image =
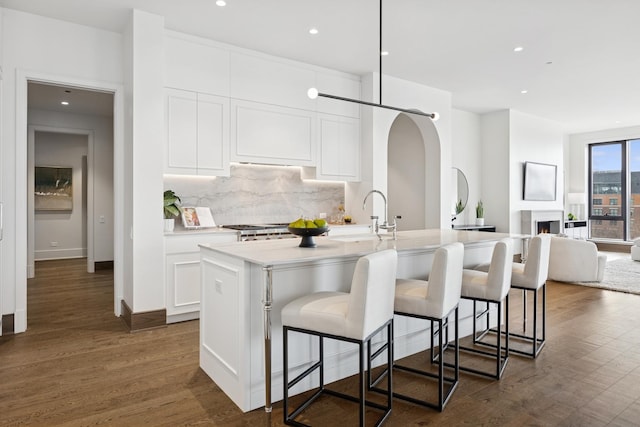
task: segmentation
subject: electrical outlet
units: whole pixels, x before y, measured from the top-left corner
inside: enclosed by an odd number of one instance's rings
[[[52,247],[56,247],[58,246],[58,242],[52,241],[51,243],[50,241],[50,246]]]
[[[105,223],[105,217],[106,216],[103,215],[99,216],[99,223]]]

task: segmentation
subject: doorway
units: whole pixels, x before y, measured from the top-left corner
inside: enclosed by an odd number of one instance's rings
[[[116,119],[122,115],[123,101],[123,89],[121,85],[70,78],[66,80],[39,73],[24,72],[19,70],[16,77],[16,206],[16,265],[27,266],[24,270],[16,269],[15,319],[14,328],[15,333],[24,332],[27,327],[27,293],[29,213],[33,211],[28,209],[29,185],[27,178],[29,174],[29,135],[38,126],[42,130],[93,135],[95,153],[93,165],[90,164],[91,153],[87,153],[87,187],[97,180],[98,169],[108,170],[111,184],[110,190],[96,195],[92,204],[88,197],[87,212],[87,240],[92,236],[94,244],[87,244],[87,257],[94,250],[94,261],[99,262],[108,259],[114,270],[114,314],[119,317],[123,288],[122,245],[122,216],[116,214],[122,206],[123,192],[122,172],[124,165],[122,148],[124,137],[122,120]],[[34,98],[38,91],[31,89],[37,84],[37,88],[61,91],[69,96],[77,95],[74,102],[64,105],[60,99],[54,100],[48,97]],[[97,114],[95,109],[104,104],[95,99],[106,99],[106,115]],[[104,259],[104,253],[97,251],[106,247],[110,255]],[[100,227],[108,231],[101,234],[98,224],[105,224]],[[89,151],[92,145],[88,142]],[[106,151],[98,151],[106,147]]]
[[[440,209],[441,205],[440,194],[440,186],[441,182],[440,173],[440,141],[435,127],[430,119],[419,116],[415,117],[402,113],[394,119],[389,132],[387,150],[387,164],[388,168],[387,183],[389,215],[401,215],[402,219],[398,223],[398,230],[413,230],[429,228],[440,228]]]

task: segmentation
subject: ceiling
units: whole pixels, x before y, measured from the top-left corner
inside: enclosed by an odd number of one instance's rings
[[[384,0],[383,5],[383,49],[391,53],[383,58],[383,73],[451,92],[453,108],[480,113],[510,108],[559,122],[570,133],[640,125],[640,57],[638,53],[640,0]],[[227,0],[227,6],[219,7],[211,0],[0,0],[2,6],[119,32],[126,26],[130,8],[135,8],[164,16],[166,28],[355,74],[365,74],[378,70],[379,17],[378,2],[365,0]],[[307,31],[315,26],[320,33],[312,37]],[[516,46],[524,47],[520,53],[513,52]]]

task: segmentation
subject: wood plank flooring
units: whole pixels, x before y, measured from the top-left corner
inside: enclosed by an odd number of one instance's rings
[[[0,426],[90,426],[172,426],[195,425],[229,426],[282,425],[282,405],[277,403],[270,418],[262,409],[243,414],[198,367],[198,321],[170,325],[166,328],[130,334],[121,320],[113,316],[113,272],[102,270],[90,275],[85,272],[85,260],[41,261],[36,264],[36,278],[28,282],[29,325],[27,333],[0,337]],[[465,374],[445,411],[440,413],[397,401],[386,426],[516,425],[563,426],[640,426],[640,296],[551,282],[548,286],[547,345],[536,361],[511,355],[502,381],[492,381]],[[310,409],[307,415],[317,426],[356,425],[357,417],[352,404],[326,397]],[[519,295],[513,295],[512,314],[519,311]],[[424,384],[409,384],[404,386],[420,390]],[[352,382],[344,381],[338,385],[348,389]]]

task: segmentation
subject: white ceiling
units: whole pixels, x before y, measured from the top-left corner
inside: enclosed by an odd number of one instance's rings
[[[560,122],[569,133],[640,125],[640,24],[640,0],[384,0],[383,5],[383,49],[391,51],[383,60],[383,73],[451,92],[454,108],[481,113],[509,108]],[[119,32],[126,26],[129,9],[136,8],[164,16],[167,28],[285,57],[357,74],[363,74],[378,70],[379,17],[378,2],[366,0],[229,0],[224,8],[217,7],[214,0],[0,0],[2,6]],[[308,34],[309,27],[317,27],[320,33],[314,37]],[[515,46],[525,47],[521,53],[514,53]]]

